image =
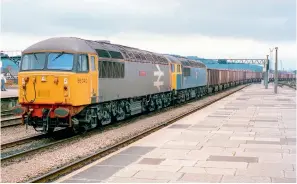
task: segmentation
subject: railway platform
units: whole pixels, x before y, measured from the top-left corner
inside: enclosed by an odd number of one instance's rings
[[[18,104],[18,89],[7,89],[7,91],[1,91],[1,108],[2,112],[5,111],[11,110],[12,108]]]
[[[1,91],[1,99],[4,98],[11,98],[19,96],[18,95],[18,89],[13,88],[9,88],[9,89],[6,90],[8,91]]]
[[[180,182],[212,182],[232,183],[243,182],[248,183],[252,182],[265,183],[275,182],[290,183],[296,183],[296,91],[285,87],[278,89],[278,94],[274,94],[272,84],[266,90],[262,84],[254,84],[219,101],[168,126],[106,157],[96,161],[57,180],[56,182],[78,182],[82,183],[89,182],[152,182]]]

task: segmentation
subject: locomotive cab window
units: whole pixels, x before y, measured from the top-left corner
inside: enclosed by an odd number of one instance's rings
[[[21,66],[21,70],[25,71],[28,70],[40,70],[44,69],[45,65],[45,61],[46,55],[45,53],[34,53],[32,54],[26,54],[22,57]]]
[[[184,76],[190,76],[190,68],[183,68],[183,72]]]
[[[91,56],[91,71],[95,71],[96,70],[95,63],[95,57],[93,56]]]
[[[178,73],[182,71],[181,70],[180,67],[182,66],[178,65],[177,70]]]
[[[77,72],[88,72],[89,70],[88,65],[89,67],[88,63],[88,59],[87,55],[79,55],[78,58],[77,65],[76,69],[77,67]]]
[[[109,52],[112,58],[119,59],[124,59],[121,53],[120,52],[110,51]]]
[[[99,57],[110,58],[110,57],[109,53],[105,50],[97,49],[95,49],[97,53],[99,56]]]
[[[171,64],[171,72],[175,72],[175,65],[173,64]]]
[[[73,62],[74,58],[73,54],[70,54],[62,52],[60,53],[49,53],[48,57],[47,68],[47,69],[52,70],[72,70],[73,66]]]

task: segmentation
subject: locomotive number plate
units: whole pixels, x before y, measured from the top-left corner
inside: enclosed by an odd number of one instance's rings
[[[77,82],[80,83],[87,83],[87,78],[78,78]]]
[[[49,97],[50,95],[50,91],[48,90],[39,90],[38,93],[38,97]]]

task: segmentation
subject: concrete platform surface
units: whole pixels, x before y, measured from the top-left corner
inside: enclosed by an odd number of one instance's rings
[[[7,91],[1,91],[1,98],[5,98],[18,97],[18,89],[10,88],[12,89],[7,89]]]
[[[55,182],[78,182],[82,183],[89,182],[166,182],[217,182],[234,183],[241,182],[250,183],[255,182],[259,183],[282,182],[296,183],[296,99],[294,90],[287,88],[279,88],[278,94],[274,95],[272,84],[265,90],[262,84],[254,84],[181,120],[132,144],[131,145],[68,175]]]

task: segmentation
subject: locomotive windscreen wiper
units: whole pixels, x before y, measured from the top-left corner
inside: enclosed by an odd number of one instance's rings
[[[55,60],[64,54],[64,52],[62,52],[51,61],[54,61]]]
[[[32,54],[34,55],[36,61],[37,61],[38,64],[39,62],[35,53]]]

